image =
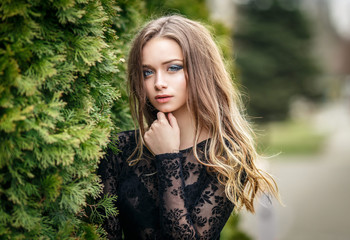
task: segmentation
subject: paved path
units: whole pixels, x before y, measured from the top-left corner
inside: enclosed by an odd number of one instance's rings
[[[285,207],[281,207],[276,204],[271,208],[259,207],[257,215],[243,214],[242,218],[241,227],[256,240],[350,240],[350,111],[345,104],[335,103],[323,108],[314,118],[314,126],[321,130],[331,132],[322,152],[313,156],[285,157],[281,156],[277,161],[271,161],[270,171],[277,179]],[[258,221],[265,218],[264,222]]]

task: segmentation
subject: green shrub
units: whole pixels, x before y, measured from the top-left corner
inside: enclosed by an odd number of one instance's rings
[[[126,24],[127,20],[121,18],[121,9],[115,1],[77,0],[47,1],[34,0],[18,1],[1,1],[0,6],[0,158],[0,233],[1,239],[100,239],[104,234],[98,223],[105,217],[96,210],[103,207],[105,214],[117,214],[112,203],[115,197],[104,198],[98,204],[88,205],[87,199],[99,197],[101,186],[98,176],[94,174],[103,151],[109,140],[110,133],[115,127],[111,118],[111,108],[120,95],[114,86],[118,83],[123,56],[116,30],[122,26],[117,23]],[[91,223],[87,215],[89,211],[97,224]]]

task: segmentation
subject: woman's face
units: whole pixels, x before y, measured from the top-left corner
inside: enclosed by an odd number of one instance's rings
[[[175,113],[178,111],[186,109],[187,93],[187,87],[184,69],[183,68],[183,56],[181,48],[176,41],[167,38],[157,37],[148,41],[144,47],[142,53],[142,63],[144,80],[144,86],[147,97],[153,106],[159,111],[166,113],[170,112]]]

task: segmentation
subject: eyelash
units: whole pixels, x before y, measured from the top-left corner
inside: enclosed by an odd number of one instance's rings
[[[171,72],[175,72],[179,71],[183,69],[183,66],[175,64],[174,64],[170,66],[167,70]],[[149,69],[145,69],[147,70],[143,70],[143,74],[144,78],[146,78],[153,74],[153,71]]]
[[[146,69],[148,70],[143,70],[143,74],[144,78],[146,78],[152,74],[154,72],[152,70]]]
[[[184,68],[182,67],[184,66],[173,64],[175,65],[172,65],[167,69],[173,72],[178,71]]]

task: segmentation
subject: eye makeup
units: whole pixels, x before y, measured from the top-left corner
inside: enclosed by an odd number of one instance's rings
[[[182,67],[184,66],[176,64],[172,64],[168,69],[168,71],[175,72],[180,70],[184,68]]]

